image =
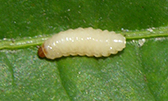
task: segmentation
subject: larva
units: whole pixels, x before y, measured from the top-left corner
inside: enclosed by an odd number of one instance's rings
[[[67,56],[71,55],[73,56],[77,55],[84,56],[84,55],[89,56],[101,57],[102,56],[106,57],[112,54],[116,54],[119,51],[123,50],[123,48],[125,48],[126,41],[125,37],[120,34],[116,34],[116,33],[112,31],[110,32],[106,30],[103,31],[99,29],[94,29],[90,27],[88,28],[84,28],[70,29],[66,31],[59,32],[59,33],[54,35],[43,43],[42,47],[39,48],[38,53],[39,57],[43,58],[44,57],[51,59],[59,58],[63,56]]]

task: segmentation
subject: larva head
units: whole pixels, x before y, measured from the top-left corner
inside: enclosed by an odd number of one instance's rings
[[[43,46],[39,48],[38,51],[38,56],[41,58],[47,57],[45,55],[45,50],[42,49],[44,49],[44,45],[41,45]]]

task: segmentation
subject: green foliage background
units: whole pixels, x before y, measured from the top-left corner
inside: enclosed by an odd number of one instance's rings
[[[39,1],[27,0],[0,0],[2,4],[0,7],[0,64],[0,101],[6,101],[11,100],[15,101],[32,100],[46,101],[53,100],[68,101],[79,100],[83,101],[102,100],[122,100],[143,101],[141,100],[150,101],[164,101],[168,100],[168,40],[168,0],[108,0],[54,0],[43,0]],[[76,56],[74,57],[71,56],[53,60],[39,59],[37,55],[37,49],[36,45],[42,44],[44,40],[55,33],[72,28],[77,28],[79,27],[89,27],[98,28],[103,30],[116,31],[126,36],[127,40],[126,48],[118,54],[105,58],[85,57]],[[141,46],[142,41],[141,38],[146,38],[144,44]],[[154,31],[145,30],[150,28]]]

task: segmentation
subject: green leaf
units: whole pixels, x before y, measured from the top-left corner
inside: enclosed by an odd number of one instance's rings
[[[168,100],[168,54],[168,18],[167,20],[168,12],[168,2],[165,0],[147,0],[136,1],[134,0],[99,0],[95,1],[87,0],[61,0],[49,1],[45,0],[39,1],[28,0],[14,1],[9,1],[1,0],[2,4],[0,8],[1,15],[0,18],[0,92],[0,101],[23,101],[28,100],[43,101],[56,100],[65,101],[78,100],[85,101],[100,100],[105,101],[109,100],[150,101],[164,101]],[[55,33],[72,28],[74,29],[80,27],[89,27],[98,28],[104,30],[115,31],[126,36],[127,40],[126,48],[117,54],[106,57],[97,58],[93,57],[79,56],[71,57],[73,56],[59,58],[54,60],[40,59],[37,55],[37,45],[41,45],[44,41]]]

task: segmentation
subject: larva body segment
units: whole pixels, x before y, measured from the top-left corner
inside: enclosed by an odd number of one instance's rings
[[[70,29],[66,31],[61,32],[52,36],[52,37],[45,41],[38,53],[39,53],[39,57],[41,53],[44,53],[45,57],[52,59],[59,58],[59,57],[72,55],[73,56],[77,55],[84,56],[84,55],[91,56],[99,57],[103,56],[106,57],[110,55],[111,54],[115,54],[119,51],[123,50],[124,47],[125,49],[126,39],[120,34],[116,34],[114,31],[110,32],[106,30],[103,31],[99,29],[94,29],[90,27],[88,28],[86,28]]]

